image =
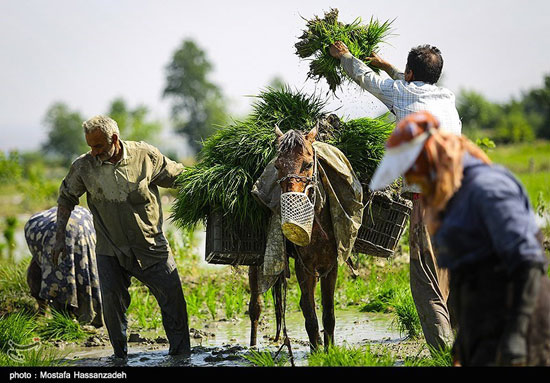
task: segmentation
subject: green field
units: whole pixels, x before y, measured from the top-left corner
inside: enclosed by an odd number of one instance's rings
[[[512,145],[499,145],[493,150],[489,152],[489,156],[495,163],[500,164],[506,167],[515,174],[527,190],[532,204],[535,208],[539,206],[539,194],[547,206],[550,201],[550,141],[535,141],[537,142]]]

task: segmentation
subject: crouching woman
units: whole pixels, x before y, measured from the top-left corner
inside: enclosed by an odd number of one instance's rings
[[[453,348],[453,355],[456,365],[473,366],[550,365],[550,281],[547,275],[547,261],[542,244],[542,236],[524,188],[512,174],[502,167],[493,165],[484,152],[466,138],[448,133],[439,130],[439,121],[427,112],[419,112],[402,119],[386,143],[387,151],[371,181],[371,190],[381,189],[403,174],[409,183],[422,187],[421,202],[425,209],[425,219],[434,244],[439,266],[449,269],[451,279],[449,304],[457,316],[458,331]]]

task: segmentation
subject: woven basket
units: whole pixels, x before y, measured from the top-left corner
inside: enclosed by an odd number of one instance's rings
[[[214,211],[209,214],[207,221],[206,234],[206,242],[205,261],[211,264],[238,265],[257,266],[263,264],[263,260],[266,243],[266,234],[253,229],[249,227],[243,226],[229,230],[226,219],[220,211]]]
[[[392,256],[401,237],[406,227],[412,208],[412,204],[406,200],[402,203],[390,200],[386,195],[374,194],[371,200],[364,209],[362,223],[354,247],[354,252],[375,256],[387,258]]]

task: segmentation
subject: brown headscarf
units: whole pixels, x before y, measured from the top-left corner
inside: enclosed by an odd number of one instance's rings
[[[430,233],[434,235],[440,225],[440,214],[445,208],[448,202],[461,185],[463,174],[463,156],[465,151],[487,164],[492,163],[486,154],[466,137],[439,130],[439,122],[430,112],[419,112],[410,115],[401,120],[388,140],[388,147],[399,145],[399,141],[408,141],[424,132],[428,132],[429,136],[426,140],[413,168],[416,173],[427,177],[433,185],[433,193],[421,194],[421,198],[425,211],[425,222]]]

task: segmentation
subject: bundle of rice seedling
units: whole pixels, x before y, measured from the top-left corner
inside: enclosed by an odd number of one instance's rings
[[[274,127],[276,123],[283,132],[292,129],[307,130],[314,126],[317,120],[324,117],[322,110],[325,104],[320,98],[292,91],[288,88],[280,89],[267,88],[257,96],[258,100],[254,104],[252,113],[246,120],[233,122],[205,140],[197,165],[186,169],[178,179],[178,195],[173,208],[172,217],[176,223],[182,227],[189,228],[200,222],[204,222],[212,209],[220,209],[231,218],[231,223],[237,225],[246,224],[264,228],[269,218],[269,212],[254,199],[250,192],[254,183],[260,176],[267,164],[275,157],[276,151]]]
[[[360,17],[350,24],[345,24],[338,21],[338,9],[331,9],[322,19],[316,16],[310,20],[306,20],[306,28],[299,40],[295,45],[297,55],[303,59],[311,58],[308,76],[318,82],[322,77],[326,80],[330,88],[334,93],[344,78],[349,78],[340,66],[340,61],[329,54],[329,46],[338,41],[342,41],[348,48],[353,56],[369,64],[367,59],[373,52],[377,53],[379,45],[390,35],[392,21],[381,22],[372,18],[367,25],[362,24]],[[372,67],[377,74],[379,69]]]
[[[385,152],[385,143],[394,128],[394,124],[388,120],[387,114],[376,118],[360,118],[344,122],[341,125],[334,133],[334,137],[326,142],[340,149],[349,160],[359,180],[364,184],[368,183]]]
[[[205,222],[212,209],[220,209],[229,219],[229,225],[245,225],[262,229],[266,227],[270,214],[266,208],[255,200],[251,193],[253,185],[277,152],[274,129],[276,123],[283,132],[292,129],[308,132],[319,120],[324,133],[317,138],[341,149],[348,158],[362,180],[369,180],[383,154],[385,141],[393,127],[384,116],[375,119],[365,118],[342,122],[334,115],[327,115],[323,110],[325,104],[320,98],[293,91],[288,88],[276,90],[269,88],[260,93],[250,116],[242,121],[235,121],[225,127],[221,128],[213,135],[206,139],[199,155],[199,161],[195,166],[187,168],[178,179],[178,194],[173,207],[172,218],[180,227],[190,228],[201,222]]]

